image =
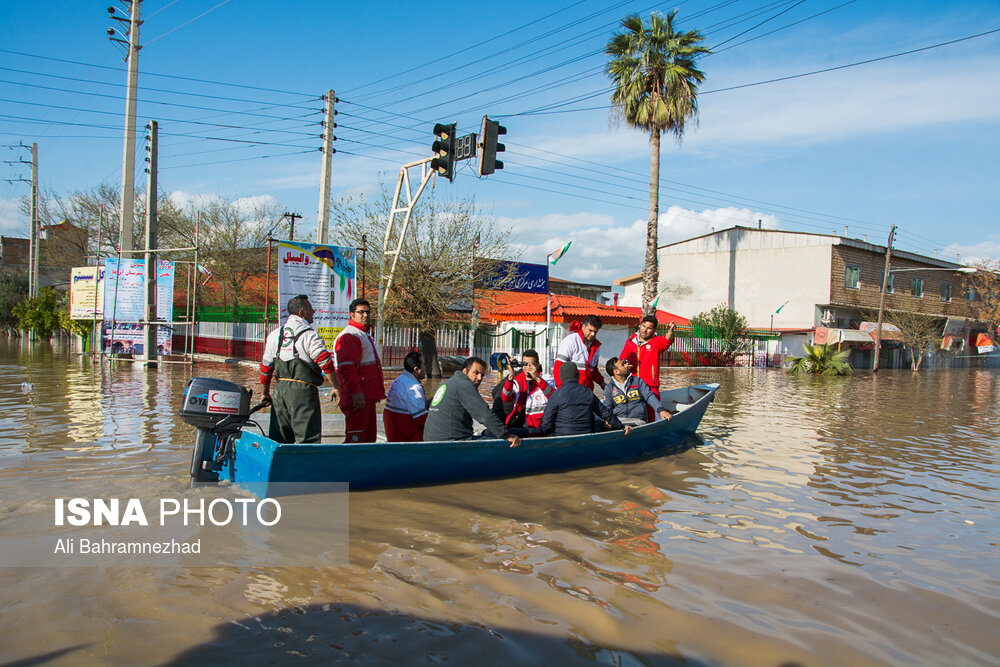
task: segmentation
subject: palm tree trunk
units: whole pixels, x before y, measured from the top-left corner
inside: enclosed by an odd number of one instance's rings
[[[649,209],[649,216],[647,224],[647,232],[645,262],[643,274],[643,311],[645,315],[655,314],[651,303],[658,293],[658,259],[657,255],[658,237],[658,200],[660,156],[660,129],[652,129],[651,134],[651,155]]]

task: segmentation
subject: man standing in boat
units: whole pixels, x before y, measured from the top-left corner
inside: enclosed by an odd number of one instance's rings
[[[336,400],[338,386],[332,358],[323,341],[311,326],[314,311],[306,295],[299,295],[289,300],[287,308],[289,314],[284,326],[272,332],[267,338],[260,366],[260,379],[263,389],[263,399],[272,405],[269,432],[269,438],[281,443],[320,443],[322,429],[322,419],[318,388],[324,381],[324,374],[333,384],[331,400]],[[271,390],[272,379],[277,380],[273,394]]]
[[[334,362],[341,391],[339,407],[345,415],[346,425],[345,443],[375,443],[377,436],[376,403],[386,397],[381,363],[372,338],[368,331],[371,319],[371,306],[367,300],[358,298],[352,301],[349,307],[350,317],[348,324],[334,340]]]
[[[426,376],[421,352],[414,351],[407,354],[404,359],[404,371],[392,383],[388,391],[383,416],[386,438],[387,442],[419,442],[423,440],[424,425],[427,418],[427,402],[421,382]]]
[[[605,382],[598,368],[599,360],[599,349],[601,344],[595,336],[602,326],[602,322],[598,316],[592,314],[586,316],[581,323],[574,320],[570,325],[568,334],[559,345],[553,371],[556,387],[562,387],[561,365],[571,362],[578,368],[580,385],[592,390],[596,384],[604,388]]]
[[[648,315],[642,318],[638,331],[627,340],[619,356],[620,359],[628,359],[633,368],[633,372],[648,385],[658,402],[660,398],[659,380],[660,355],[670,347],[674,340],[676,325],[672,321],[668,326],[666,334],[662,336],[656,336],[658,321],[655,316]],[[653,411],[648,411],[648,417],[651,422],[654,415]]]
[[[507,430],[505,426],[489,407],[478,390],[487,368],[487,363],[482,359],[474,356],[467,358],[461,371],[456,371],[454,375],[437,389],[428,408],[428,415],[424,430],[424,441],[441,441],[466,440],[474,437],[473,419],[484,425],[493,436],[505,439],[510,443],[510,447],[518,447],[521,443],[520,438]]]

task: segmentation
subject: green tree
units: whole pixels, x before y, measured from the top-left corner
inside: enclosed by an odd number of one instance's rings
[[[17,335],[19,328],[19,320],[14,311],[15,307],[27,300],[28,290],[28,281],[26,273],[15,274],[3,273],[0,276],[0,332],[4,332],[10,335]]]
[[[802,357],[792,357],[787,373],[792,374],[818,374],[832,376],[852,374],[852,367],[845,361],[851,352],[847,350],[839,351],[829,348],[827,344],[815,345],[803,344],[806,354]]]
[[[60,308],[59,297],[52,287],[43,287],[37,296],[29,298],[22,303],[14,307],[13,312],[20,322],[20,328],[32,332],[39,340],[50,340],[54,332],[61,328],[59,312]]]
[[[94,319],[73,319],[68,308],[59,312],[59,326],[70,333],[81,337],[84,341],[84,347],[85,351],[89,350],[89,341],[94,324]]]
[[[660,148],[661,133],[672,133],[680,142],[688,121],[697,119],[697,86],[705,80],[705,74],[695,66],[697,58],[712,51],[700,45],[705,37],[698,31],[680,32],[673,27],[677,9],[664,16],[655,12],[651,14],[649,24],[645,26],[639,15],[629,15],[620,22],[624,32],[615,34],[605,48],[605,54],[611,57],[604,68],[614,87],[611,99],[616,119],[650,134],[651,155],[649,209],[645,263],[643,273],[643,307],[645,314],[651,314],[654,309],[651,304],[658,291],[658,231]]]
[[[698,314],[689,321],[689,325],[692,329],[692,337],[701,338],[714,338],[721,339],[721,346],[720,357],[724,363],[730,364],[734,363],[737,356],[749,352],[754,344],[754,339],[750,333],[747,318],[735,310],[730,308],[725,304],[719,304],[710,310]]]

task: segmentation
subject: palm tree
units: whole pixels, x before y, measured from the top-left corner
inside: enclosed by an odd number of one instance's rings
[[[840,375],[852,375],[852,367],[845,360],[849,355],[849,351],[836,351],[824,344],[815,346],[804,343],[805,356],[790,358],[791,364],[786,372],[790,374],[802,374],[807,373],[833,376]]]
[[[674,133],[678,141],[682,140],[686,122],[697,117],[697,86],[704,81],[705,74],[695,66],[696,57],[712,52],[699,44],[705,37],[698,31],[678,32],[673,24],[677,9],[664,16],[653,12],[647,27],[638,15],[629,15],[621,21],[623,32],[615,34],[606,46],[605,52],[610,58],[604,69],[615,88],[611,98],[615,115],[628,125],[650,133],[651,157],[649,209],[645,263],[643,274],[643,309],[649,315],[655,309],[650,305],[658,291],[657,241],[660,146],[660,135],[664,132]]]

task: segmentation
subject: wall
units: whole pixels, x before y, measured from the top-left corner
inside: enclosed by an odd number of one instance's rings
[[[963,286],[963,274],[949,271],[930,270],[926,271],[906,271],[894,273],[894,292],[886,294],[885,305],[886,309],[903,309],[916,307],[919,312],[942,317],[958,317],[971,318],[973,314]],[[833,247],[831,282],[831,303],[877,312],[880,300],[885,258],[884,254],[864,250],[846,245],[838,245]],[[860,283],[858,288],[848,288],[845,284],[845,271],[848,264],[860,267]],[[911,278],[922,277],[924,281],[924,296],[920,298],[911,296]],[[893,269],[920,267],[920,263],[893,256],[891,263]],[[952,297],[950,302],[941,301],[941,283],[952,283]]]
[[[815,304],[828,302],[832,238],[816,235],[736,228],[660,248],[660,289],[667,288],[668,292],[661,298],[661,308],[689,318],[723,303],[746,316],[752,328],[770,327],[772,314],[781,306],[781,311],[774,319],[774,328],[808,328],[814,326],[816,318]],[[637,289],[641,299],[641,284]],[[629,285],[625,296],[630,296]],[[623,305],[638,305],[627,302]]]

